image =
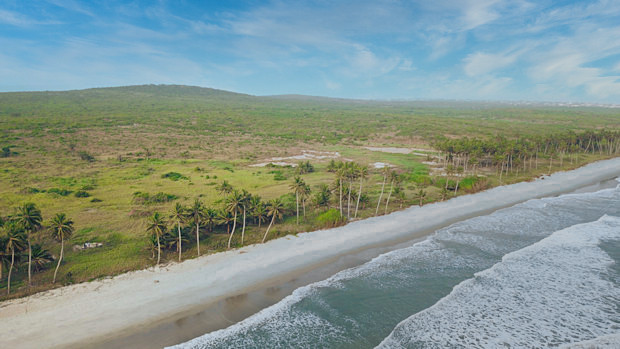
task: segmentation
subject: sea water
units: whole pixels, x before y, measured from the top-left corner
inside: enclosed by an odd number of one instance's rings
[[[459,222],[436,232],[423,241],[382,255],[360,266],[342,271],[327,279],[298,289],[278,303],[230,327],[203,335],[176,348],[499,348],[565,347],[572,348],[620,348],[620,186],[611,189],[532,200],[486,215]]]

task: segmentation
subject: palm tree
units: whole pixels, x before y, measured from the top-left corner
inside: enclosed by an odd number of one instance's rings
[[[461,179],[460,181],[460,176],[462,176],[464,171],[464,170],[462,166],[458,166],[460,167],[457,167],[456,172],[457,177],[456,180],[456,184],[454,196],[458,195],[457,194],[458,189]]]
[[[281,219],[283,215],[284,209],[284,205],[280,199],[276,198],[267,204],[267,216],[272,218],[261,242],[264,243],[266,239],[268,233],[272,225],[276,219]]]
[[[52,219],[50,225],[50,230],[52,237],[57,241],[61,242],[61,249],[60,254],[53,278],[53,283],[55,283],[56,278],[58,270],[64,255],[64,243],[65,239],[70,239],[74,229],[72,220],[68,219],[65,213],[57,213]]]
[[[376,209],[375,216],[379,213],[378,212],[380,205],[383,193],[384,193],[385,184],[390,170],[388,166],[384,166],[381,172],[382,172],[383,176],[383,179],[380,196],[379,197]]]
[[[357,167],[357,175],[360,179],[360,183],[356,205],[354,216],[355,219],[357,216],[360,200],[362,193],[362,188],[364,179],[368,176],[368,167],[363,165],[361,165]]]
[[[343,207],[342,203],[343,189],[343,181],[346,176],[346,169],[344,164],[340,164],[342,165],[337,169],[336,174],[336,176],[339,188],[339,205],[340,215],[343,216]]]
[[[419,206],[422,207],[423,205],[423,200],[426,196],[427,194],[425,190],[421,188],[420,188],[417,194],[417,195],[419,199]]]
[[[31,285],[31,264],[32,260],[31,239],[31,234],[40,229],[42,220],[41,212],[34,203],[26,203],[18,208],[17,212],[12,218],[23,228],[26,233],[27,242],[28,246],[28,282],[29,288]]]
[[[347,219],[350,219],[351,199],[352,190],[352,186],[353,180],[357,178],[357,164],[353,162],[349,162],[347,163],[346,164],[345,171],[345,175],[348,180],[349,184],[349,186],[347,192]]]
[[[203,211],[204,215],[203,220],[204,218],[204,222],[207,226],[208,231],[212,231],[218,219],[218,213],[215,209],[211,208],[204,208]]]
[[[233,216],[230,212],[225,209],[217,211],[217,220],[218,224],[226,225],[227,233],[228,234],[230,234],[230,224],[233,220]]]
[[[35,271],[42,270],[46,265],[54,260],[52,255],[49,250],[45,249],[41,244],[36,244],[36,243],[32,245],[32,262]]]
[[[441,189],[441,201],[443,201],[447,198],[448,192],[447,188],[443,187]]]
[[[391,195],[393,191],[395,181],[396,183],[397,181],[397,186],[400,180],[399,175],[394,171],[393,170],[390,174],[391,181],[390,190],[388,196],[386,200],[385,210],[385,214],[387,214],[388,207]]]
[[[233,187],[232,186],[228,181],[225,180],[216,188],[220,194],[225,195],[229,194],[233,191]]]
[[[3,236],[0,236],[0,282],[2,281],[3,277],[3,273],[5,266],[8,270],[8,266],[10,263],[10,254],[7,249],[6,246],[7,241],[7,237]],[[0,224],[0,227],[2,227],[2,224]]]
[[[226,198],[226,210],[234,215],[232,231],[231,231],[228,243],[228,249],[232,248],[231,247],[231,242],[236,228],[237,216],[239,210],[242,205],[244,199],[243,194],[234,189],[233,193]]]
[[[306,215],[306,209],[305,205],[306,199],[310,196],[311,192],[311,189],[309,185],[305,184],[300,194],[302,202],[303,212],[304,219]]]
[[[8,273],[7,288],[7,295],[10,294],[11,279],[13,267],[15,264],[15,253],[23,250],[27,239],[23,227],[14,223],[10,223],[7,225],[5,225],[6,237],[6,250],[10,251],[11,257],[11,261]],[[19,254],[18,257],[19,260]]]
[[[156,264],[160,263],[161,252],[161,248],[160,239],[164,234],[166,230],[166,223],[162,215],[158,212],[154,212],[152,216],[148,220],[147,231],[157,238],[157,245],[158,255]]]
[[[182,242],[181,225],[185,220],[187,216],[185,208],[181,204],[177,202],[172,211],[170,215],[170,219],[177,225],[178,237],[178,242],[177,246],[178,252],[178,261],[181,262],[182,256]]]
[[[316,208],[323,206],[328,206],[331,195],[330,187],[326,184],[320,184],[317,191],[315,193],[313,199],[313,203],[318,207]]]
[[[246,211],[250,204],[250,202],[252,195],[244,189],[242,189],[241,196],[241,204],[243,212],[243,224],[242,229],[241,244],[243,247],[244,239],[244,235],[246,224]]]
[[[261,197],[257,195],[253,195],[250,201],[250,211],[256,223],[258,223],[258,227],[260,230],[261,224],[261,223],[265,221],[266,215],[266,211],[265,204],[261,201]]]
[[[193,223],[196,227],[197,252],[198,256],[200,256],[200,242],[199,229],[200,225],[204,220],[205,214],[203,205],[201,201],[197,198],[196,198],[193,205],[188,208],[187,213],[187,219]]]
[[[296,176],[294,180],[293,184],[290,185],[290,190],[291,188],[294,192],[296,197],[296,208],[297,224],[299,224],[299,198],[302,193],[303,192],[306,185],[302,178],[298,176]]]

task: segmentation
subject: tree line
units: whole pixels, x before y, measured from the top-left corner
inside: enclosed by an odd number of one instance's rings
[[[33,235],[41,231],[47,232],[49,236],[61,244],[61,248],[54,274],[52,283],[56,282],[57,273],[64,255],[64,242],[70,238],[74,230],[73,221],[63,213],[59,213],[52,217],[50,221],[44,225],[41,212],[34,203],[25,203],[15,209],[15,213],[5,219],[0,218],[0,226],[4,230],[4,235],[0,236],[0,280],[3,280],[3,270],[7,269],[7,295],[10,295],[12,271],[25,264],[28,271],[28,287],[32,286],[32,271],[37,272],[45,268],[48,263],[54,262],[54,257],[42,244],[32,244]]]
[[[442,136],[432,143],[434,147],[442,152],[441,159],[449,175],[455,173],[471,172],[475,174],[479,167],[495,168],[501,182],[502,175],[522,171],[526,171],[533,168],[538,169],[540,159],[544,158],[548,160],[550,173],[554,159],[561,167],[566,159],[572,163],[577,161],[578,154],[595,154],[611,156],[620,153],[620,131],[610,130],[589,130],[581,133],[576,133],[572,131],[544,136],[528,137],[523,137],[516,139],[508,139],[500,135],[492,139],[470,138],[450,139]]]

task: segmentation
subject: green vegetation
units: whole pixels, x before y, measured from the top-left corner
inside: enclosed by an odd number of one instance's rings
[[[133,86],[127,87],[58,92],[0,93],[0,289],[16,297],[56,286],[85,281],[142,268],[158,262],[185,259],[300,232],[329,227],[414,205],[420,205],[577,166],[599,159],[616,156],[620,151],[620,113],[617,109],[528,106],[451,102],[380,102],[339,100],[293,96],[279,97],[256,97],[215,90],[182,86]],[[410,152],[394,153],[367,150],[366,146],[410,148]],[[52,259],[58,262],[50,269]]]

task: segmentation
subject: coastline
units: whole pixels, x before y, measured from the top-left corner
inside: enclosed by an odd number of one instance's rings
[[[395,244],[428,235],[438,228],[460,220],[516,204],[530,199],[569,192],[620,175],[620,157],[593,163],[571,171],[556,173],[544,179],[498,187],[479,193],[460,196],[451,200],[427,205],[421,208],[416,206],[386,215],[350,223],[342,227],[283,237],[260,245],[247,246],[240,249],[202,257],[175,264],[127,273],[111,278],[59,288],[24,298],[0,302],[0,320],[3,324],[0,331],[0,346],[42,347],[42,343],[50,347],[73,345],[87,346],[98,340],[148,326],[193,310],[202,304],[209,304],[262,287],[288,276],[307,271],[357,251]],[[53,325],[54,331],[46,330]]]

